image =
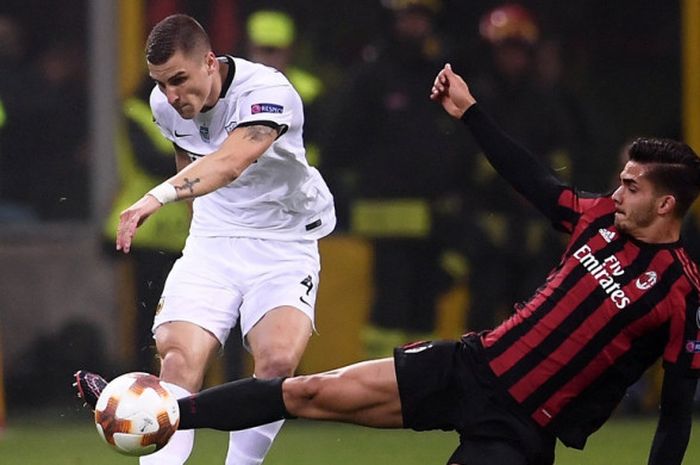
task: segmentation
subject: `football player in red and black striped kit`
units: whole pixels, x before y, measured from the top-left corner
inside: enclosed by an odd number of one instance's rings
[[[590,195],[569,187],[497,127],[476,103],[464,81],[447,64],[436,78],[431,95],[448,113],[466,124],[496,170],[553,222],[555,227],[571,235],[567,249],[547,279],[528,301],[516,305],[514,315],[493,330],[463,335],[460,341],[419,342],[396,349],[393,358],[364,362],[322,374],[265,380],[249,379],[218,386],[180,400],[181,429],[205,427],[232,431],[279,419],[297,417],[355,423],[373,427],[457,430],[461,443],[447,463],[468,465],[546,465],[554,463],[555,440],[582,450],[589,435],[602,426],[632,384],[661,356],[664,369],[659,421],[649,457],[649,465],[680,465],[690,436],[692,403],[700,370],[700,274],[680,243],[681,219],[700,192],[700,160],[686,144],[664,139],[637,139],[628,148],[629,160],[620,174],[620,186],[610,195]]]

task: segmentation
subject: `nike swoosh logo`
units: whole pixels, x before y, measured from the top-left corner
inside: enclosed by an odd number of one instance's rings
[[[182,137],[191,136],[191,134],[187,133],[178,133],[177,130],[174,133],[174,135],[177,137]]]

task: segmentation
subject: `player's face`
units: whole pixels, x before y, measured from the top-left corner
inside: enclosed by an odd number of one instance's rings
[[[617,228],[621,231],[635,237],[639,236],[639,231],[651,225],[658,216],[657,210],[660,197],[656,192],[653,185],[645,176],[645,172],[649,167],[629,160],[620,174],[620,185],[612,195],[616,208],[614,221]]]
[[[218,70],[216,66],[216,58],[211,51],[201,54],[194,51],[188,56],[178,51],[165,63],[158,65],[148,63],[149,74],[167,98],[169,103],[183,119],[191,119],[201,112],[205,106],[214,106],[219,95],[212,97],[214,84],[213,77]]]

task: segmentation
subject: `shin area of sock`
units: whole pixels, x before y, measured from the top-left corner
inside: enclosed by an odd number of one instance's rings
[[[230,432],[228,450],[226,458],[225,465],[261,465],[270,448],[275,437],[283,425],[284,421],[277,421],[275,422],[252,428],[239,431]]]
[[[282,383],[285,378],[276,378],[263,380],[255,378],[247,378],[206,389],[186,398],[179,400],[180,412],[180,429],[209,428],[225,431],[233,431],[245,429],[269,423],[289,417],[285,409],[282,394]]]

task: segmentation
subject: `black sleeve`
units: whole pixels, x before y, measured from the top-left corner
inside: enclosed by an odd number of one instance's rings
[[[476,141],[495,170],[540,211],[550,219],[554,219],[554,212],[557,206],[559,196],[565,184],[553,174],[552,170],[544,165],[529,151],[515,142],[505,133],[475,103],[464,114],[461,119],[469,128]]]
[[[680,465],[686,450],[691,430],[693,401],[697,385],[697,379],[684,377],[673,370],[666,369],[664,376],[661,397],[659,420],[651,448],[648,465]]]
[[[268,127],[276,131],[278,135],[276,139],[282,136],[288,130],[288,126],[285,124],[280,124],[274,121],[266,120],[258,120],[254,121],[250,121],[241,123],[237,125],[237,128],[255,126],[260,125]]]

